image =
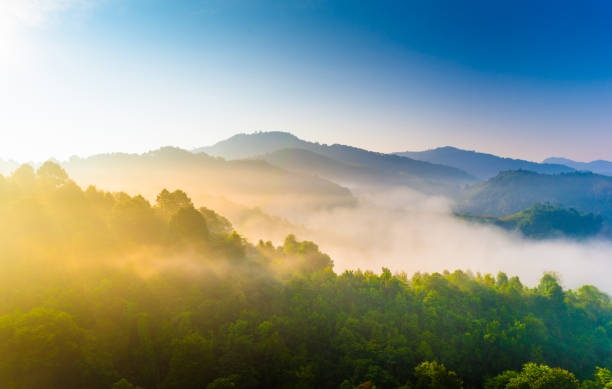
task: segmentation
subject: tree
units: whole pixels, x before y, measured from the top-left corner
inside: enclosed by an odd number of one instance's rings
[[[135,386],[128,381],[124,378],[122,378],[122,379],[116,382],[112,385],[110,389],[142,389],[139,387]]]
[[[594,380],[587,380],[582,383],[581,389],[612,389],[612,374],[609,369],[597,367],[595,373]]]
[[[56,186],[60,185],[64,183],[68,180],[68,175],[64,169],[58,164],[54,162],[50,161],[46,161],[43,165],[40,166],[36,173],[37,176],[42,179],[44,183],[50,186]]]
[[[455,372],[447,370],[445,366],[434,361],[432,362],[423,362],[414,369],[415,380],[414,389],[459,389],[463,388],[463,382],[457,375]]]
[[[11,176],[11,181],[17,184],[18,187],[23,190],[32,190],[35,185],[35,175],[34,170],[32,166],[28,164],[23,164],[13,172]]]
[[[572,373],[560,368],[551,368],[547,365],[531,363],[527,363],[517,375],[509,379],[503,388],[510,389],[579,389],[579,382]],[[502,373],[507,377],[512,375],[508,372]],[[487,388],[496,388],[494,385]],[[497,386],[498,389],[503,386]],[[500,383],[504,381],[500,379]]]
[[[163,386],[164,389],[197,389],[204,388],[214,377],[216,371],[215,360],[215,356],[213,351],[212,342],[206,339],[197,333],[192,333],[174,342],[172,357],[170,361],[170,369]]]
[[[202,242],[206,240],[208,236],[208,230],[206,221],[201,213],[200,213],[192,207],[190,208],[181,208],[170,218],[170,229],[175,238],[192,242]]]
[[[108,388],[110,372],[103,370],[103,363],[97,359],[87,332],[78,326],[70,315],[61,311],[41,308],[37,308],[27,313],[17,313],[0,316],[0,354],[2,358],[0,365],[0,382],[9,387],[18,387],[24,389],[55,388]]]
[[[163,189],[158,195],[156,199],[156,205],[158,208],[167,219],[171,218],[174,215],[180,210],[184,208],[193,208],[193,204],[191,200],[184,191],[178,189],[170,193],[167,189]]]

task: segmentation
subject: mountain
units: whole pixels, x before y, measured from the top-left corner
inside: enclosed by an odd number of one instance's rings
[[[218,142],[211,146],[196,148],[193,152],[203,152],[209,155],[222,157],[226,159],[241,159],[253,157],[265,154],[287,148],[299,148],[309,150],[313,150],[318,143],[313,143],[302,140],[290,133],[278,131],[272,131],[270,132],[257,132],[250,134],[237,134],[225,140]]]
[[[477,216],[459,215],[460,218],[471,221],[487,224],[491,224],[508,230],[521,232],[526,237],[537,239],[556,238],[554,237],[586,238],[594,236],[601,232],[603,228],[603,219],[600,215],[596,215],[592,213],[582,213],[572,208],[568,209],[558,206],[554,206],[550,204],[535,204],[534,206],[509,216],[499,218],[491,216]]]
[[[537,203],[549,203],[579,210],[579,211],[600,214],[606,218],[612,218],[612,177],[594,174],[589,172],[575,172],[552,175],[521,170],[503,172],[485,182],[479,183],[465,189],[459,205],[460,212],[479,215],[506,216],[530,207]]]
[[[577,170],[584,171],[590,171],[597,174],[608,175],[612,176],[612,162],[604,160],[597,160],[589,162],[579,162],[564,158],[555,157],[551,158],[548,158],[543,161],[544,163],[561,164],[571,167]]]
[[[457,193],[456,185],[446,185],[438,181],[423,179],[417,176],[392,172],[366,166],[345,163],[305,149],[292,148],[277,150],[254,158],[264,160],[273,165],[289,171],[318,176],[329,180],[349,188],[376,188],[402,186],[409,186],[420,190],[426,193],[445,194],[452,195]]]
[[[142,193],[153,199],[165,186],[169,189],[180,187],[191,193],[197,202],[212,195],[223,196],[229,200],[249,206],[259,206],[274,214],[284,214],[299,209],[305,210],[354,204],[355,200],[349,190],[327,180],[318,177],[287,171],[261,160],[244,160],[228,161],[201,153],[195,153],[176,148],[167,147],[142,154],[127,154],[119,153],[98,155],[82,159],[75,156],[63,164],[68,173],[82,186],[95,185],[108,190]]]
[[[319,171],[323,165],[331,165],[327,169],[346,169],[348,165],[353,167],[352,173],[357,173],[357,168],[363,169],[360,174],[380,174],[393,177],[398,180],[425,180],[444,183],[461,184],[475,181],[473,176],[457,168],[420,161],[396,155],[379,153],[358,148],[339,144],[328,145],[304,141],[289,133],[283,132],[258,132],[250,134],[239,134],[212,146],[195,149],[194,152],[204,152],[210,155],[222,157],[228,159],[237,159],[259,157],[285,149],[299,149],[316,153],[315,155],[295,152],[284,152],[282,159],[286,162],[291,159],[291,163],[295,166],[298,160],[305,163],[311,168],[316,165],[317,169],[308,169],[315,172]],[[317,163],[314,159],[326,157]],[[295,153],[294,157],[289,157],[287,153]],[[278,160],[282,156],[274,156]]]
[[[419,152],[399,152],[394,154],[423,161],[455,167],[463,170],[472,175],[481,179],[488,179],[503,171],[514,170],[527,170],[547,174],[555,174],[575,171],[571,167],[556,163],[538,163],[517,159],[505,158],[490,154],[473,151],[464,150],[448,146]]]

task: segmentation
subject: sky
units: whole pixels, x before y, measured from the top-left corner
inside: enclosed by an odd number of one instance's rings
[[[211,144],[240,132],[286,130],[306,140],[347,144],[383,152],[426,149],[446,145],[538,161],[555,155],[581,160],[612,159],[612,3],[605,1],[382,1],[136,0],[0,0],[0,159],[39,160],[117,151],[142,152],[170,144],[188,149]]]

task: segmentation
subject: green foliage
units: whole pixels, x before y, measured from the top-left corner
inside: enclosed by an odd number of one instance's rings
[[[169,218],[175,215],[179,211],[183,209],[189,209],[193,208],[193,204],[190,198],[181,190],[176,190],[173,192],[163,189],[158,195],[156,199],[156,204],[159,209],[165,217]]]
[[[0,380],[6,388],[23,388],[64,387],[69,388],[86,387],[103,387],[109,376],[101,362],[98,366],[92,350],[94,346],[87,332],[76,324],[69,314],[51,309],[37,308],[27,313],[16,313],[0,316],[0,354],[2,358],[0,365]]]
[[[182,208],[177,211],[172,216],[169,223],[170,231],[177,239],[186,239],[193,242],[205,241],[208,236],[208,229],[206,221],[203,215],[192,207],[190,208]]]
[[[599,215],[595,215],[591,213],[583,213],[573,209],[567,209],[546,203],[544,204],[536,204],[529,208],[512,215],[500,218],[489,216],[459,216],[469,221],[473,221],[486,224],[492,224],[508,230],[519,231],[525,236],[530,238],[539,239],[560,237],[581,238],[591,237],[601,232],[604,225],[603,218]]]
[[[508,389],[579,389],[579,383],[573,374],[561,368],[554,368],[544,365],[532,363],[526,363],[520,372],[506,372],[487,382],[484,388],[491,389],[505,388]]]
[[[0,217],[3,221],[0,242],[0,380],[3,389],[147,388],[257,388],[264,387],[319,388],[356,387],[369,388],[428,387],[479,388],[487,381],[488,388],[515,387],[576,387],[576,380],[568,371],[574,372],[590,388],[609,387],[612,362],[612,307],[609,297],[592,286],[564,291],[553,274],[546,274],[535,288],[524,287],[517,277],[476,275],[463,271],[394,276],[388,268],[377,274],[357,270],[336,274],[332,269],[333,261],[314,244],[289,235],[280,247],[266,241],[253,246],[234,231],[211,226],[221,220],[209,212],[196,211],[187,195],[165,194],[155,207],[145,197],[101,191],[91,187],[83,191],[55,167],[47,166],[39,175],[25,167],[11,177],[0,179]]]
[[[480,215],[491,215],[499,217],[515,214],[536,204],[558,204],[566,208],[573,208],[584,212],[598,214],[607,219],[612,218],[612,177],[599,175],[587,172],[577,172],[557,174],[540,174],[523,170],[503,172],[485,182],[473,185],[464,190],[461,210],[465,213]]]
[[[111,389],[138,389],[140,388],[133,385],[126,380],[127,379],[122,378],[122,379],[113,384],[110,388]]]
[[[216,366],[214,352],[212,342],[203,337],[197,333],[192,333],[174,342],[172,354],[169,364],[169,371],[162,387],[166,389],[178,389],[203,388],[215,378]]]
[[[199,211],[203,216],[205,220],[209,230],[217,234],[229,234],[233,231],[233,227],[230,221],[224,217],[220,215],[213,210],[205,207],[200,207]]]
[[[415,368],[415,382],[413,388],[418,389],[463,389],[462,379],[458,378],[456,373],[452,371],[448,371],[445,366],[434,361],[435,362],[423,362]]]

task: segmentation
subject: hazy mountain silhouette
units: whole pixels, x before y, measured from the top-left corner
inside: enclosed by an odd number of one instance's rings
[[[481,179],[487,179],[492,177],[503,171],[514,170],[528,170],[540,173],[549,174],[555,174],[574,171],[572,167],[557,163],[540,163],[517,159],[505,158],[490,154],[459,149],[454,147],[448,146],[419,152],[399,152],[394,154],[423,161],[455,167],[463,170],[472,175]]]
[[[347,165],[362,169],[366,172],[396,176],[406,176],[412,179],[419,179],[449,183],[465,183],[474,181],[474,177],[457,168],[420,161],[396,155],[379,153],[358,148],[339,144],[328,145],[304,141],[289,133],[283,132],[259,132],[250,134],[239,134],[231,137],[212,146],[195,149],[196,152],[204,152],[210,155],[222,157],[228,159],[253,158],[284,149],[299,149],[306,150],[327,158],[315,163],[316,155],[296,154],[292,160],[295,164],[299,158],[304,164],[307,158],[309,166],[321,168],[326,164],[331,166],[325,169],[345,169]],[[290,159],[286,151],[282,159],[288,163]],[[340,163],[332,163],[330,159]],[[352,170],[353,174],[358,170]],[[281,156],[277,156],[277,161]]]
[[[543,161],[545,163],[562,164],[573,168],[577,170],[584,171],[590,171],[597,174],[608,175],[612,176],[612,162],[604,160],[597,160],[589,162],[580,162],[574,161],[570,159],[557,157],[551,157],[553,158],[548,158]]]
[[[211,195],[220,196],[250,206],[260,206],[266,209],[282,210],[307,209],[353,204],[355,200],[349,190],[327,180],[318,177],[287,171],[261,160],[244,160],[228,161],[201,153],[195,153],[172,147],[166,147],[142,154],[131,154],[117,153],[96,155],[85,159],[74,157],[64,164],[67,171],[80,185],[95,185],[105,189],[135,193],[142,193],[151,198],[165,188],[182,188],[192,194],[194,201],[199,201]]]
[[[345,163],[325,156],[318,153],[299,148],[291,148],[274,151],[254,158],[265,160],[271,164],[290,171],[319,176],[350,188],[373,188],[380,189],[384,187],[407,186],[428,193],[455,195],[459,189],[455,183],[446,184],[438,180],[430,180],[421,178],[417,176],[365,166]]]
[[[463,212],[479,215],[506,216],[530,207],[537,203],[549,203],[575,209],[584,212],[591,212],[608,218],[612,217],[612,177],[605,176],[587,172],[576,172],[551,175],[525,171],[506,171],[485,182],[479,183],[465,189],[460,207]]]

